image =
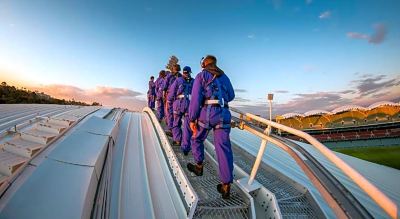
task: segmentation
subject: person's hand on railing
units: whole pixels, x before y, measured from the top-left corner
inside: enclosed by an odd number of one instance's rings
[[[192,129],[193,135],[192,134],[193,137],[197,135],[197,131],[198,131],[196,122],[190,122],[190,124],[189,124],[191,131]]]

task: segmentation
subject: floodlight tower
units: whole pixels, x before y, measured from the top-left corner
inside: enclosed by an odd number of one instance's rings
[[[272,121],[272,103],[274,94],[272,93],[268,93],[267,98],[269,102],[269,120]]]

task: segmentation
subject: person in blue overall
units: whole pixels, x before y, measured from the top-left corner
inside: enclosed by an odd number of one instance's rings
[[[177,77],[179,75],[180,75],[179,71],[181,70],[179,64],[175,64],[171,69],[171,73],[166,76],[164,82],[163,88],[164,92],[164,96],[166,100],[165,105],[165,113],[166,129],[166,133],[168,136],[172,136],[173,118],[173,102],[169,100],[168,99],[168,94],[173,83]]]
[[[204,147],[204,142],[207,137],[209,131],[213,128],[214,141],[215,149],[219,166],[219,176],[221,183],[217,185],[217,189],[225,200],[230,198],[230,185],[233,181],[233,157],[229,135],[231,130],[231,115],[229,110],[228,103],[234,99],[235,95],[231,82],[225,73],[217,67],[217,58],[208,54],[201,62],[202,71],[195,78],[192,90],[189,108],[189,113],[190,127],[193,132],[192,147],[192,151],[195,163],[187,163],[188,170],[198,176],[203,175]]]
[[[147,93],[148,101],[148,107],[152,109],[156,108],[155,107],[155,96],[156,94],[155,89],[154,76],[152,76],[151,75],[150,80],[148,84],[149,88]]]
[[[176,145],[181,146],[181,149],[186,156],[189,153],[191,144],[190,143],[192,132],[189,125],[188,114],[188,110],[190,101],[193,82],[193,78],[191,78],[191,68],[188,66],[184,66],[182,77],[178,77],[172,85],[171,90],[169,94],[169,100],[174,100],[173,105],[173,126],[172,130],[173,138],[173,144]],[[184,118],[183,133],[181,128],[182,124],[182,118]]]
[[[165,71],[163,70],[161,70],[159,74],[159,76],[155,82],[156,98],[156,116],[159,121],[161,121],[164,117],[164,107],[163,92],[162,87],[165,76]]]

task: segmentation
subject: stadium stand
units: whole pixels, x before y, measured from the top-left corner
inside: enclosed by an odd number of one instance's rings
[[[317,138],[319,141],[328,143],[333,142],[356,141],[360,140],[381,139],[385,138],[392,139],[391,143],[399,145],[400,141],[400,103],[396,103],[385,101],[372,104],[368,107],[363,107],[355,105],[351,105],[343,106],[333,110],[330,112],[322,110],[313,110],[303,114],[297,113],[289,113],[275,117],[277,122],[297,129],[305,131]],[[301,139],[282,133],[284,135],[295,140],[303,141]]]

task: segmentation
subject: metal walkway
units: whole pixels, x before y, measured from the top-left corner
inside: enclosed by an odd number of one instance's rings
[[[283,218],[315,218],[322,217],[323,214],[307,189],[299,184],[293,181],[276,170],[273,169],[265,164],[262,164],[258,172],[257,173],[256,180],[273,193],[275,194]],[[248,173],[251,172],[254,156],[253,156],[246,152],[237,145],[233,143],[234,159],[235,163]]]
[[[189,180],[199,197],[199,202],[196,209],[194,217],[197,218],[213,218],[217,217],[228,218],[249,218],[249,200],[245,198],[238,187],[234,184],[232,184],[231,191],[231,198],[227,200],[222,199],[220,194],[217,192],[216,187],[220,182],[218,172],[216,165],[212,162],[210,157],[206,154],[204,165],[203,176],[197,176],[187,170],[186,165],[188,162],[195,163],[191,152],[187,157],[183,154],[179,146],[173,146],[174,151],[184,169],[186,175],[188,176]]]

